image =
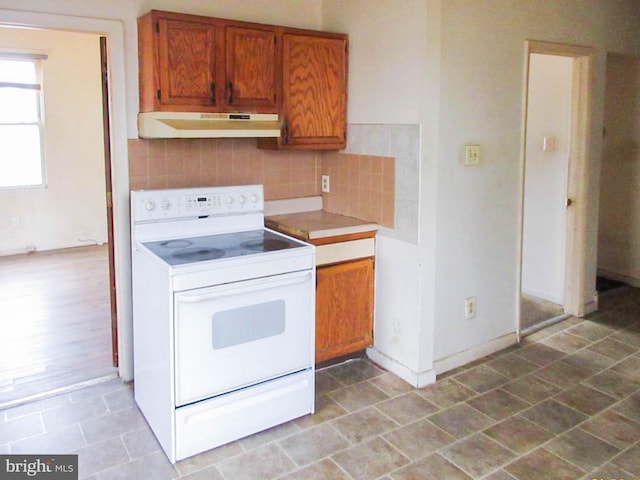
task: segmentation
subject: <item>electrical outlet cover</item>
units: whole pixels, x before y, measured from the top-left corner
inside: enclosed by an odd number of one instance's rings
[[[330,193],[330,176],[328,175],[322,175],[321,178],[321,191],[324,193]]]

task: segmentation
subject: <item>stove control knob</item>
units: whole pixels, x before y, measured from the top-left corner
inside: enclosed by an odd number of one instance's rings
[[[242,195],[240,195],[237,200],[239,204],[244,204],[246,202],[246,198]]]
[[[251,202],[253,203],[257,203],[259,199],[259,196],[257,194],[253,194],[252,196],[251,194]]]
[[[167,200],[165,200],[161,202],[161,207],[163,210],[167,210],[171,207],[171,203]]]
[[[234,202],[234,201],[233,197],[229,197],[226,199],[226,203],[229,205],[233,204]]]
[[[144,206],[147,211],[151,211],[155,209],[155,203],[151,201],[147,201]]]

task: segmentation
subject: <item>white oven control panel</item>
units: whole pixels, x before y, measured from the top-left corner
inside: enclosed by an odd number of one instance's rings
[[[187,189],[143,190],[131,191],[132,218],[134,222],[200,217],[248,213],[262,213],[264,209],[263,185],[247,185],[245,186],[193,188]]]

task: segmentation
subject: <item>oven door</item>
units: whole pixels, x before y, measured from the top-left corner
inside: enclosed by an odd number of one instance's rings
[[[175,341],[176,405],[181,406],[286,374],[311,367],[314,360],[315,312],[315,293],[314,270],[303,271],[175,293]]]

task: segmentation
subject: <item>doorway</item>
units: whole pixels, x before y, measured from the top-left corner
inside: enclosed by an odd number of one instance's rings
[[[583,289],[585,264],[584,244],[586,192],[584,188],[588,145],[588,127],[589,71],[591,63],[591,49],[543,42],[527,42],[526,98],[524,144],[520,302],[518,331],[524,336],[572,315],[582,316],[585,310]]]
[[[640,222],[638,222],[638,207],[640,200],[640,155],[637,147],[640,141],[640,58],[609,53],[607,57],[605,98],[604,105],[604,121],[606,128],[604,134],[600,178],[600,198],[599,205],[597,275],[596,287],[598,295],[628,285],[640,288]]]
[[[105,209],[105,187],[109,173],[105,173],[105,133],[101,111],[103,100],[101,64],[101,39],[100,35],[54,30],[2,28],[0,34],[3,49],[17,51],[46,50],[48,58],[44,67],[44,112],[45,122],[43,147],[46,181],[42,188],[2,191],[4,209],[19,218],[0,244],[3,253],[1,283],[5,292],[15,293],[4,301],[3,335],[4,347],[0,356],[0,404],[5,406],[44,396],[78,383],[105,376],[117,376],[117,371],[111,360],[111,322],[109,272],[114,269],[108,258],[113,243],[105,244],[110,236]],[[68,57],[76,60],[69,65]]]

